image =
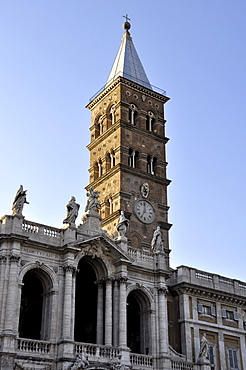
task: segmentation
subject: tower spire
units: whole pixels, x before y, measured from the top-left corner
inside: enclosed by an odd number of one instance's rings
[[[149,81],[137,52],[133,43],[132,38],[130,35],[129,29],[131,28],[131,24],[129,22],[130,19],[127,14],[123,16],[126,20],[123,25],[123,27],[125,30],[120,47],[117,54],[111,70],[106,84],[107,85],[109,84],[119,76],[124,77],[130,80],[148,88],[152,89]]]

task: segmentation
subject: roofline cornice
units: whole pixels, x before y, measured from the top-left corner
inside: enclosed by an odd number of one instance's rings
[[[159,100],[165,104],[170,98],[153,90],[147,88],[143,86],[125,78],[120,76],[120,77],[116,78],[112,83],[108,85],[106,84],[102,89],[102,91],[99,90],[99,92],[95,94],[97,95],[86,105],[86,108],[90,109],[90,110],[101,100],[109,93],[120,84],[131,87],[132,88],[139,92],[143,93],[151,97],[155,98]]]

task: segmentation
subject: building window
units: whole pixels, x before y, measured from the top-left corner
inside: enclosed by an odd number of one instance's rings
[[[238,353],[238,349],[228,348],[227,347],[228,361],[229,369],[232,370],[239,369]]]
[[[129,122],[133,125],[135,126],[136,124],[137,112],[137,108],[134,104],[130,104],[129,113]]]
[[[215,347],[214,345],[210,345],[209,343],[208,350],[208,358],[210,362],[212,370],[213,369],[215,369],[215,364],[216,366],[215,359],[216,361],[215,354]]]
[[[154,118],[154,115],[152,111],[149,111],[147,116],[146,119],[146,130],[151,131],[152,133],[153,129],[155,120]]]
[[[129,149],[128,160],[128,165],[133,168],[137,168],[137,164],[139,153],[138,151],[135,151],[131,149]]]
[[[216,316],[216,307],[214,306],[204,305],[199,303],[198,306],[198,313],[210,316]]]
[[[229,320],[238,321],[238,312],[230,310],[224,309],[222,309],[222,318]]]
[[[149,154],[147,157],[147,173],[149,173],[153,175],[157,174],[156,173],[156,166],[157,158],[152,158]]]

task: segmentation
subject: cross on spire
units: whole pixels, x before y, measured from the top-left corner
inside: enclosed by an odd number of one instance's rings
[[[122,16],[126,19],[126,22],[129,22],[131,20],[128,16],[128,14]]]

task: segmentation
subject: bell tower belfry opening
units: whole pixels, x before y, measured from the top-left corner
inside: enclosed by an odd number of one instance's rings
[[[94,186],[96,190],[100,192],[100,202],[101,206],[100,213],[103,227],[109,235],[114,236],[115,228],[121,209],[131,222],[127,235],[131,246],[137,248],[150,248],[153,233],[159,225],[163,234],[164,248],[168,252],[168,231],[171,226],[168,221],[167,188],[170,182],[166,176],[166,151],[165,147],[168,140],[165,135],[164,105],[169,99],[164,93],[156,90],[150,83],[134,46],[129,30],[131,26],[128,21],[123,24],[124,32],[121,44],[105,86],[90,102],[86,107],[91,110],[91,141],[87,147],[90,152],[90,183],[87,188]]]

